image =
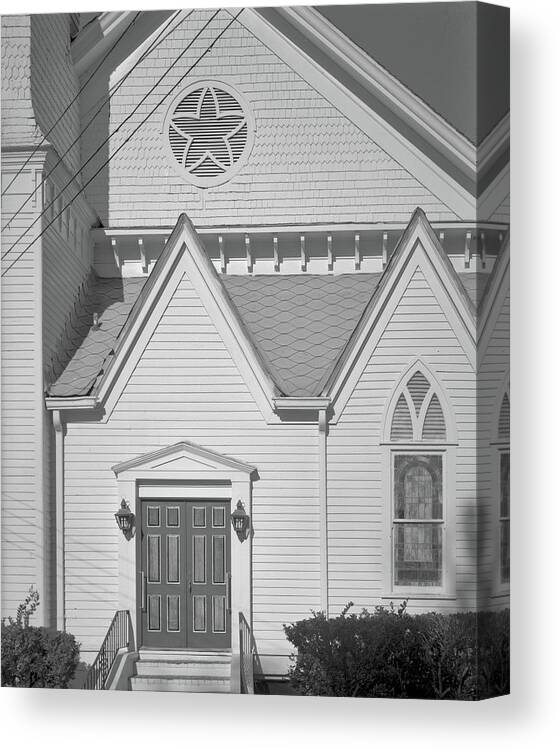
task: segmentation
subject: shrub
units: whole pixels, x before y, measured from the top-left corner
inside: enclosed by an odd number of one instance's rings
[[[364,609],[359,615],[348,614],[351,602],[338,617],[329,619],[322,613],[312,613],[312,617],[284,627],[287,637],[298,650],[289,674],[292,685],[300,694],[340,696],[434,698],[472,700],[508,693],[508,611],[499,613],[482,613],[409,615],[404,602],[398,609],[378,607],[371,613]]]
[[[29,625],[29,619],[38,606],[39,598],[36,592],[31,591],[26,600],[18,609],[15,620],[10,617],[1,622],[1,686],[29,687],[66,688],[73,678],[79,662],[79,646],[73,636],[67,633]]]

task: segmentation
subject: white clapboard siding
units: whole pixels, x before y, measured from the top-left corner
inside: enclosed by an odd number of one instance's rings
[[[2,545],[1,549],[2,591],[1,616],[13,615],[32,584],[38,585],[37,562],[36,500],[38,487],[36,470],[39,453],[35,439],[40,419],[37,408],[36,352],[40,350],[40,332],[36,324],[35,285],[35,250],[24,254],[1,279],[1,330],[2,334],[1,383],[1,496]],[[2,263],[3,271],[30,241],[26,237],[14,246],[25,225],[31,223],[36,215],[36,209],[29,206],[27,211],[22,211],[21,221],[2,233],[2,249],[6,256]],[[18,191],[17,195],[10,194],[3,202],[2,224],[6,223],[9,215],[23,202],[19,191],[33,183],[32,173],[28,170],[14,186]]]
[[[50,598],[52,581],[43,580],[44,564],[43,540],[52,527],[52,511],[48,499],[52,489],[51,463],[54,449],[49,441],[51,426],[41,402],[43,387],[41,365],[49,361],[79,284],[87,271],[84,265],[77,274],[67,247],[52,241],[54,232],[50,232],[30,248],[26,248],[48,219],[43,219],[11,249],[18,238],[34,222],[42,208],[43,192],[40,188],[42,173],[34,163],[44,155],[41,150],[18,176],[19,166],[45,133],[50,130],[48,143],[62,156],[79,132],[79,102],[75,103],[55,127],[54,122],[76,94],[78,83],[69,54],[69,16],[65,15],[3,16],[2,24],[2,145],[22,149],[19,162],[12,153],[2,161],[2,189],[11,184],[2,199],[2,226],[25,203],[24,207],[2,234],[3,270],[18,258],[2,279],[2,616],[13,614],[32,583],[38,588],[42,603],[37,615],[42,622],[48,621],[47,602]],[[79,167],[79,147],[77,143],[63,161],[71,171]],[[43,281],[38,273],[40,255],[43,260]],[[45,436],[45,444],[40,446],[41,431]],[[45,552],[52,560],[52,549]]]
[[[273,653],[282,642],[284,654],[289,651],[281,625],[311,614],[310,610],[319,608],[318,430],[316,425],[267,425],[192,285],[185,276],[178,287],[107,424],[69,424],[65,445],[66,477],[66,598],[68,610],[68,626],[88,651],[98,648],[117,605],[118,571],[117,555],[118,535],[113,517],[118,501],[116,481],[110,467],[115,463],[185,439],[258,467],[259,479],[253,483],[253,624],[260,653]],[[95,614],[90,619],[78,613],[83,604]],[[99,592],[97,598],[87,602],[87,590]],[[213,380],[217,368],[224,375],[216,385]],[[208,332],[206,341],[200,342],[201,327]]]
[[[391,501],[383,470],[383,449],[380,445],[385,439],[381,432],[388,403],[407,368],[418,358],[433,372],[453,409],[459,444],[456,455],[455,497],[446,497],[447,502],[456,502],[456,537],[457,601],[409,602],[410,609],[426,609],[474,605],[477,570],[470,553],[476,541],[475,508],[476,486],[475,450],[476,442],[476,392],[475,373],[440,303],[429,287],[421,271],[417,269],[385,329],[337,424],[331,426],[328,441],[328,477],[329,601],[332,612],[339,612],[348,601],[354,601],[356,610],[385,602],[385,576],[389,560],[385,559],[384,536],[386,532],[386,503]]]
[[[507,291],[501,306],[479,369],[478,390],[479,447],[478,452],[478,478],[480,515],[479,534],[480,598],[484,607],[497,606],[502,600],[502,591],[498,585],[499,561],[499,537],[498,512],[500,499],[499,494],[499,454],[494,445],[498,436],[497,431],[500,410],[507,383],[510,363],[510,297]]]

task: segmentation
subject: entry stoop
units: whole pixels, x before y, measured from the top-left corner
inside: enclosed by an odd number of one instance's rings
[[[136,674],[130,678],[130,689],[134,691],[231,693],[231,651],[159,651],[142,649],[139,653],[139,658],[136,664]]]

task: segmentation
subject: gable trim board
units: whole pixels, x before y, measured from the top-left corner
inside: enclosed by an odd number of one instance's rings
[[[417,209],[390,260],[384,274],[367,307],[327,382],[323,391],[324,395],[328,394],[332,401],[332,423],[336,423],[344,409],[359,378],[371,356],[393,311],[417,268],[421,269],[453,328],[472,367],[476,367],[476,334],[475,311],[472,303],[459,281],[451,264],[421,209]]]
[[[472,193],[454,179],[404,136],[364,103],[338,80],[320,66],[296,44],[278,29],[263,13],[266,9],[258,10],[247,8],[238,21],[261,41],[339,111],[350,120],[429,190],[462,220],[476,221],[476,200]]]
[[[411,123],[414,127],[427,131],[434,143],[448,151],[455,163],[469,170],[471,179],[475,178],[476,162],[476,147],[469,140],[402,83],[368,55],[323,16],[310,6],[278,7],[277,12],[299,28],[332,58],[337,60],[348,73],[361,79],[367,87],[376,91],[398,115]]]

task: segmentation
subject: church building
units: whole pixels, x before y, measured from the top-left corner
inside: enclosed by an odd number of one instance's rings
[[[2,616],[12,615],[32,585],[41,596],[34,623],[71,632],[81,644],[81,660],[92,665],[111,638],[124,637],[122,653],[95,687],[252,691],[254,678],[284,679],[293,649],[282,628],[317,611],[337,616],[351,600],[357,610],[407,601],[408,612],[494,610],[509,604],[509,184],[508,15],[506,9],[465,2],[404,5],[254,8],[4,16],[2,20],[2,506]],[[176,672],[182,655],[192,670]]]

